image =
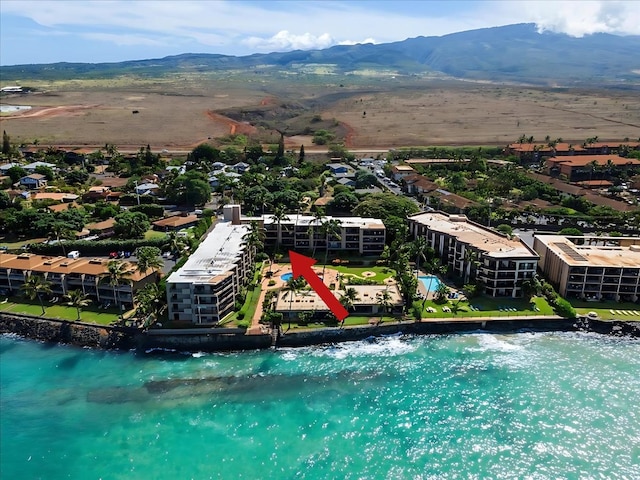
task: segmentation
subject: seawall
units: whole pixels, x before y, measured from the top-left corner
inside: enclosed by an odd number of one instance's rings
[[[96,325],[24,315],[13,315],[0,313],[0,333],[12,333],[27,338],[45,342],[68,344],[91,348],[148,351],[152,350],[195,351],[234,351],[272,348],[273,344],[271,335],[246,335],[244,329],[209,329],[163,330],[141,332],[137,329]],[[408,322],[392,323],[376,326],[366,326],[290,331],[277,338],[276,347],[296,347],[361,340],[368,338],[402,334],[452,334],[479,331],[499,333],[510,333],[520,331],[587,331],[610,335],[640,337],[640,322],[606,321],[581,317],[577,319],[562,319],[492,320],[436,322]]]

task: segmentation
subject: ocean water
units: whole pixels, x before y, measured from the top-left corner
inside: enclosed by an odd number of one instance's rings
[[[523,333],[500,335],[477,332],[472,334],[412,337],[388,336],[377,340],[298,349],[220,354],[141,354],[108,352],[47,345],[5,336],[0,339],[0,477],[4,479],[551,479],[640,479],[640,341],[580,333]]]

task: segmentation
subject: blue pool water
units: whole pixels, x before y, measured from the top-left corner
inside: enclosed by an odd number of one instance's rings
[[[280,277],[283,281],[288,282],[292,277],[293,279],[293,275],[291,272],[281,275]]]
[[[432,275],[428,275],[426,276],[420,276],[419,279],[425,287],[428,292],[435,292],[440,284],[441,283],[440,279],[436,276]]]

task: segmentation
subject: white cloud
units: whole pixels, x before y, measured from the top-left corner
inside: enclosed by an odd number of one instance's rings
[[[293,34],[286,30],[283,30],[268,38],[254,37],[250,37],[240,42],[256,51],[264,52],[267,51],[277,51],[321,49],[329,47],[337,43],[327,32],[317,36],[307,32],[300,35]]]
[[[337,43],[340,45],[346,45],[367,44],[375,44],[379,43],[373,38],[369,38],[371,37],[365,39],[356,41],[350,40],[343,40]]]
[[[514,3],[508,2],[495,2],[494,5],[506,15],[513,16],[517,14],[522,22],[529,22],[536,23],[540,31],[550,31],[578,37],[595,33],[628,34],[636,35],[640,34],[640,3],[633,1],[595,0],[593,1],[527,1]]]

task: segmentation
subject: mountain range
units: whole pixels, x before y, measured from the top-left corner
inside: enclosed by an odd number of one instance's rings
[[[46,80],[69,78],[99,78],[130,74],[157,76],[178,72],[197,72],[235,70],[263,73],[286,71],[290,73],[317,73],[321,66],[324,73],[348,74],[352,73],[375,72],[397,75],[428,75],[459,78],[463,80],[570,86],[581,85],[640,86],[640,36],[619,36],[601,33],[578,38],[563,34],[547,32],[540,33],[534,24],[518,24],[463,32],[437,37],[418,37],[392,43],[376,44],[341,45],[319,50],[233,56],[214,54],[185,54],[155,59],[105,63],[64,63],[6,66],[0,67],[2,81],[21,80],[36,78]]]

